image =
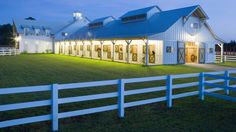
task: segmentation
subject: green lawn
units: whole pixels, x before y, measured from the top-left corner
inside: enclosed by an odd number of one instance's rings
[[[64,119],[60,120],[60,131],[80,131],[89,132],[131,131],[232,131],[236,129],[236,104],[234,103],[206,97],[206,101],[202,102],[196,96],[175,100],[173,109],[168,109],[165,102],[151,104],[138,107],[129,108],[125,110],[125,118],[120,120],[117,116],[117,110],[106,112]],[[24,86],[39,85],[57,83],[69,83],[124,78],[154,76],[171,74],[194,73],[201,72],[206,70],[191,67],[183,65],[155,66],[146,67],[138,65],[119,63],[66,56],[45,54],[37,55],[25,55],[4,57],[0,57],[0,87],[7,87]],[[0,96],[0,104],[12,103],[39,100],[50,99],[50,92],[40,92],[36,93]],[[50,113],[50,107],[41,107],[39,108],[27,109],[5,112],[0,112],[0,121],[17,118],[46,114]],[[107,99],[60,105],[60,112],[82,109],[113,104],[117,102],[116,98]],[[117,91],[116,85],[115,86],[103,87],[75,90],[66,90],[60,91],[60,97],[68,97]],[[0,129],[0,131],[51,131],[50,122],[42,122]],[[155,92],[153,93],[129,96],[125,98],[125,102],[158,97],[165,95],[165,92]],[[126,90],[165,85],[164,81],[156,81],[149,83],[142,83],[126,85]],[[174,83],[190,82],[198,79],[194,78],[180,79],[174,81]],[[180,90],[177,90],[173,93],[178,93],[188,91],[197,90],[197,87]]]
[[[217,65],[224,66],[232,67],[236,67],[236,62],[225,62],[223,63],[217,63]]]

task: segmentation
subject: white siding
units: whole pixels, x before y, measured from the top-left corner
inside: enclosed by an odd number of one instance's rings
[[[163,52],[163,58],[164,56],[163,60],[163,64],[177,64],[177,41],[164,41]],[[170,46],[172,48],[172,52],[171,53],[167,53],[166,50],[167,46]]]
[[[203,43],[205,44],[206,52],[205,62],[208,63],[213,63],[215,60],[215,53],[210,54],[209,52],[209,48],[213,48],[215,52],[215,45],[217,42],[213,36],[204,24],[204,23],[199,20],[199,18],[195,17],[190,17],[186,23],[184,24],[183,20],[182,18],[177,21],[173,26],[169,28],[166,32],[154,35],[149,37],[150,39],[157,40],[163,40],[164,42],[163,54],[164,56],[164,64],[177,64],[177,41],[190,42]],[[195,33],[195,31],[191,28],[191,24],[193,23],[200,23],[201,27],[199,31]],[[165,53],[166,48],[164,47],[172,45],[173,47],[173,52],[171,53]]]
[[[53,50],[53,43],[52,38],[47,37],[43,36],[25,36],[21,35],[20,37],[21,39],[19,41],[19,50],[22,54],[23,52],[30,53],[43,53],[52,52]]]

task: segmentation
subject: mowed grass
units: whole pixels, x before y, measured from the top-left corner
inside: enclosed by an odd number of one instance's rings
[[[236,62],[226,62],[222,63],[217,63],[217,65],[231,67],[236,67]]]
[[[215,99],[207,97],[205,102],[199,101],[197,96],[174,100],[174,107],[170,109],[166,107],[166,102],[157,103],[125,109],[125,118],[120,120],[117,116],[117,110],[63,119],[60,120],[60,131],[81,131],[88,132],[132,131],[234,131],[236,128],[236,104],[231,102]],[[206,70],[183,65],[155,66],[146,67],[141,65],[128,64],[88,59],[83,58],[48,54],[37,54],[33,55],[25,55],[4,57],[0,57],[0,88],[8,87],[25,86],[41,85],[57,83],[70,83],[92,81],[139,77],[164,75],[171,74],[196,73],[201,72]],[[51,110],[49,106],[29,109],[17,110],[6,112],[0,112],[0,121],[10,119],[26,117],[45,114],[49,114]],[[40,92],[35,93],[0,96],[0,104],[42,100],[50,98],[50,92]],[[117,98],[98,100],[60,105],[60,112],[89,108],[114,104],[117,102]],[[107,87],[101,87],[82,89],[66,90],[60,91],[60,98],[111,92],[117,91],[117,86],[109,86]],[[0,131],[51,131],[51,121],[47,122],[35,123],[0,129]],[[124,97],[126,102],[159,97],[165,95],[165,91],[161,92],[156,92],[147,94],[135,95]],[[165,81],[154,81],[154,82],[126,85],[126,90],[136,89],[148,87],[161,86],[165,85]],[[197,80],[196,78],[190,78],[186,79],[179,79],[174,81],[175,84]],[[175,90],[174,93],[178,93],[183,92],[197,90],[197,87],[180,90]]]

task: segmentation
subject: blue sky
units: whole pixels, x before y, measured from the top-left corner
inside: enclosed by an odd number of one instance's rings
[[[236,16],[235,11],[236,0],[1,0],[0,5],[0,24],[7,23],[11,22],[13,18],[16,19],[22,19],[26,17],[31,16],[44,21],[61,21],[70,20],[73,12],[77,10],[82,12],[87,17],[92,20],[96,18],[111,15],[115,17],[118,17],[130,10],[154,5],[158,5],[162,10],[166,10],[183,7],[200,4],[206,12],[210,18],[209,22],[211,26],[218,36],[227,41],[232,40],[236,40]]]

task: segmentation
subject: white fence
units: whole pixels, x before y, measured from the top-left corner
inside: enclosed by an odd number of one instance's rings
[[[15,48],[9,47],[0,47],[0,56],[7,56],[18,55],[19,54],[19,50]]]
[[[230,55],[223,55],[223,62],[236,62],[236,56]],[[221,59],[221,55],[216,55],[216,62],[220,62]]]
[[[125,108],[133,107],[157,102],[166,101],[168,107],[172,107],[172,100],[181,98],[186,97],[198,95],[202,98],[204,93],[211,93],[216,91],[225,90],[217,86],[217,87],[212,87],[206,90],[203,85],[211,83],[214,86],[213,83],[223,83],[228,84],[226,88],[231,87],[235,87],[235,85],[229,85],[229,81],[228,79],[232,73],[236,74],[236,70],[230,70],[232,71],[209,72],[204,74],[218,75],[223,76],[212,80],[208,80],[203,77],[204,73],[185,74],[175,75],[160,76],[139,78],[123,79],[101,81],[89,82],[78,83],[64,84],[56,84],[40,86],[23,87],[13,88],[0,88],[0,96],[4,95],[24,93],[32,93],[46,91],[51,91],[51,99],[29,102],[18,103],[12,104],[6,104],[0,105],[0,112],[14,110],[30,108],[45,106],[51,106],[52,110],[50,114],[24,118],[8,120],[0,122],[0,128],[8,127],[18,125],[24,124],[52,120],[52,127],[53,131],[58,131],[59,125],[58,121],[59,119],[77,116],[107,111],[114,110],[118,109],[118,114],[121,119],[125,116]],[[108,98],[118,98],[117,104],[79,110],[64,112],[59,112],[59,105],[69,103],[81,102],[95,100],[104,99]],[[108,86],[117,84],[118,90],[113,92],[107,93],[88,95],[73,97],[59,98],[59,92],[70,89],[80,89],[96,87]],[[133,95],[156,92],[161,92],[159,91],[163,91],[167,92],[165,96],[142,100],[129,102],[125,102],[125,97]],[[151,81],[163,81],[164,83],[160,82],[160,84],[164,84],[164,86],[150,87],[141,89],[125,90],[125,84],[141,83],[145,82],[154,83]],[[177,84],[173,83],[175,79],[182,79],[185,78],[197,78],[199,81]],[[192,88],[197,86],[200,90],[187,92],[173,94],[173,90],[185,88]]]

